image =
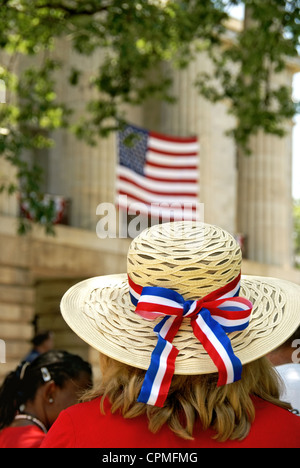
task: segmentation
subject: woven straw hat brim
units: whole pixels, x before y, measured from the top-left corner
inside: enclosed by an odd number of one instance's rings
[[[142,318],[137,315],[130,299],[127,278],[127,273],[91,278],[76,284],[66,292],[61,301],[61,310],[63,318],[73,331],[84,341],[98,351],[116,360],[138,368],[145,369],[149,367],[151,354],[157,342],[157,335],[153,332],[154,325],[162,319],[151,321]],[[266,277],[242,276],[240,296],[248,299],[254,304],[249,325],[247,329],[229,334],[234,352],[244,364],[262,357],[282,344],[293,334],[300,324],[300,286],[287,281]],[[189,319],[183,321],[180,329],[172,344],[179,350],[175,366],[175,374],[187,375],[212,373],[218,370],[199,341],[194,336]]]

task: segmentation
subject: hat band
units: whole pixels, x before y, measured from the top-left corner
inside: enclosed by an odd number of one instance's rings
[[[199,300],[185,300],[177,291],[160,287],[143,287],[134,283],[128,275],[129,287],[132,302],[136,307],[135,313],[148,320],[153,320],[159,317],[164,318],[153,328],[158,337],[158,342],[151,356],[151,360],[137,401],[151,405],[162,407],[168,394],[175,367],[175,361],[179,351],[171,344],[179,329],[183,319],[189,318],[195,335],[211,358],[219,371],[218,386],[225,385],[241,379],[242,365],[239,359],[233,352],[230,340],[226,333],[245,329],[248,325],[253,305],[248,299],[238,297],[240,288],[241,273],[235,279],[223,287],[211,293]]]

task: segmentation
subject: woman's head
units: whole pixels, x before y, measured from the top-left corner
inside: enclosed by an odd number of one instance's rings
[[[52,350],[54,347],[54,336],[52,331],[48,330],[38,332],[31,341],[32,345],[33,345],[34,349],[42,353]]]
[[[48,429],[51,426],[60,412],[62,410],[78,401],[81,392],[87,389],[92,383],[92,375],[91,366],[79,356],[63,351],[56,351],[52,350],[39,356],[31,364],[24,362],[16,370],[8,375],[0,389],[0,429],[10,425],[18,411],[33,412],[42,419]]]

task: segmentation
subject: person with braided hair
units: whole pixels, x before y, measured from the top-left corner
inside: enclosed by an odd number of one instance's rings
[[[89,388],[92,384],[92,372],[90,364],[78,356],[65,351],[52,350],[42,354],[31,362],[23,361],[14,372],[9,373],[0,388],[0,448],[35,448],[39,447],[49,429],[57,418],[61,411],[78,402],[81,393]]]

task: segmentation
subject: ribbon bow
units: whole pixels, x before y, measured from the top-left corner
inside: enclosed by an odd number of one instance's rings
[[[241,274],[237,278],[223,287],[211,293],[199,300],[185,300],[177,291],[160,287],[142,287],[136,284],[128,277],[130,294],[132,302],[136,307],[135,312],[145,319],[153,320],[160,316],[164,318],[154,327],[154,331],[158,336],[158,342],[152,354],[150,365],[146,373],[138,401],[160,407],[164,405],[175,369],[175,361],[179,352],[172,342],[178,331],[183,319],[190,318],[194,334],[201,343],[215,364],[219,372],[218,387],[241,379],[242,365],[239,359],[233,352],[230,340],[226,333],[245,329],[248,325],[253,304],[245,298],[237,297],[239,293]]]

